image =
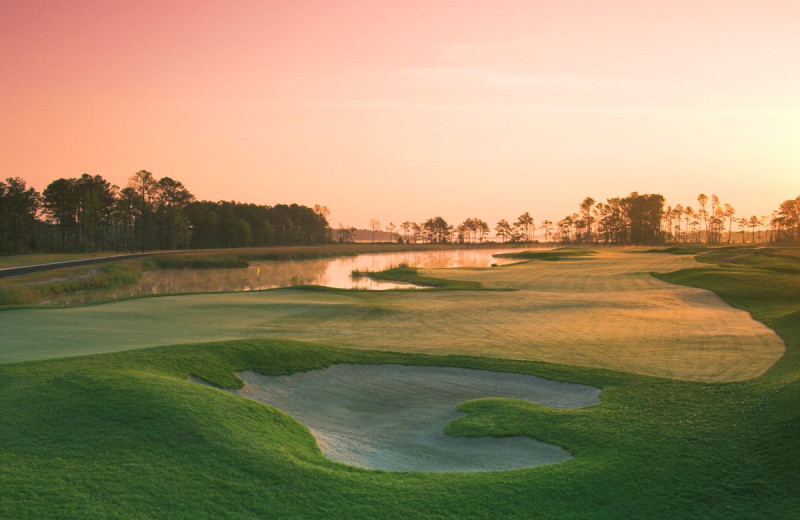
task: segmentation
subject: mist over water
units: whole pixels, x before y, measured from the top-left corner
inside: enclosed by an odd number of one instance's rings
[[[367,277],[351,277],[353,271],[380,271],[403,264],[414,267],[427,268],[484,267],[513,263],[518,260],[492,257],[493,255],[514,250],[506,248],[479,250],[456,250],[386,253],[322,259],[251,262],[248,268],[218,269],[160,269],[146,272],[139,285],[94,295],[83,293],[60,296],[54,303],[61,304],[71,304],[103,299],[142,295],[207,292],[253,291],[298,285],[318,285],[335,288],[375,290],[385,290],[399,288],[412,289],[418,287],[411,284],[372,280]]]

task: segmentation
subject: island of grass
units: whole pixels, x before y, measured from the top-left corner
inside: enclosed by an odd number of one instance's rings
[[[578,248],[558,248],[558,249],[547,251],[524,251],[496,254],[495,257],[525,260],[558,261],[572,259],[581,259],[590,257],[596,254],[596,251]]]
[[[480,282],[464,280],[455,280],[432,277],[418,274],[419,268],[404,265],[395,267],[380,271],[364,271],[354,270],[351,275],[355,278],[360,277],[367,277],[374,280],[406,283],[414,286],[444,290],[467,290],[471,291],[480,290],[485,290]]]

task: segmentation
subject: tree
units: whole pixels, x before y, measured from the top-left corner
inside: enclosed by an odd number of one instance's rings
[[[728,219],[728,243],[731,244],[731,231],[733,227],[733,217],[736,213],[736,210],[729,204],[725,204],[725,210],[724,214]]]
[[[376,242],[375,241],[375,234],[376,230],[380,229],[380,222],[376,219],[372,218],[374,219],[370,219],[369,224],[370,228],[372,232],[372,243]]]
[[[706,235],[706,242],[708,242],[708,233],[709,235],[708,226],[708,214],[706,210],[706,205],[708,201],[708,197],[704,194],[701,193],[697,198],[699,204],[701,208],[698,212],[698,216],[702,219],[705,225]]]
[[[776,227],[778,234],[778,240],[790,241],[793,240],[800,240],[800,196],[794,199],[788,199],[781,203],[777,212],[776,219]]]
[[[390,236],[390,241],[394,243],[394,234],[396,227],[394,223],[390,222],[386,227],[386,231],[389,232]]]
[[[544,220],[541,225],[540,228],[544,231],[545,235],[545,242],[548,242],[548,237],[553,234],[554,227],[553,222],[550,220]]]
[[[423,230],[421,225],[420,224],[416,222],[412,222],[411,225],[413,240],[416,245],[417,241],[421,235]]]
[[[672,211],[672,219],[676,222],[675,226],[674,241],[680,243],[682,235],[681,223],[683,215],[683,208],[681,204],[676,204]]]
[[[592,229],[593,223],[592,210],[595,200],[590,197],[586,197],[580,205],[581,212],[585,230],[583,240],[587,242],[592,242]]]
[[[527,212],[520,215],[514,225],[519,231],[519,233],[524,240],[524,241],[529,242],[532,240],[532,229],[534,224],[534,220],[532,216]]]
[[[77,225],[78,201],[75,187],[76,179],[59,178],[50,183],[43,192],[42,203],[45,215],[59,230],[61,252],[71,249],[71,243],[68,247],[68,242],[73,243]]]
[[[189,222],[185,214],[187,206],[194,201],[194,197],[181,182],[168,177],[164,177],[157,182],[157,191],[158,211],[160,215],[160,220],[165,228],[165,242],[168,249],[176,249],[179,242],[183,245],[188,245],[188,239]]]
[[[623,199],[623,204],[626,209],[630,231],[630,242],[634,244],[655,244],[661,242],[660,229],[661,216],[663,212],[664,199],[663,196],[656,194],[648,194],[640,195],[636,192],[632,192],[629,196]]]
[[[112,215],[117,188],[113,186],[100,175],[93,176],[85,173],[75,182],[75,188],[78,204],[78,219],[80,244],[83,250],[93,251],[107,246],[112,220]]]
[[[741,243],[744,244],[745,242],[745,230],[747,226],[748,220],[747,218],[743,217],[741,218],[736,220],[738,226],[741,234]]]
[[[690,221],[694,220],[695,216],[695,210],[690,206],[686,206],[683,210],[686,222],[686,241],[689,242]]]
[[[337,242],[342,243],[352,242],[355,231],[355,227],[347,228],[341,223],[339,223],[337,234]]]
[[[329,227],[328,218],[330,214],[330,210],[327,206],[316,204],[314,207],[314,213],[318,216],[319,230],[319,238],[323,244],[325,244],[328,231]]]
[[[501,237],[503,243],[505,243],[507,239],[510,239],[512,235],[512,230],[511,226],[505,219],[501,219],[501,220],[497,222],[495,229],[497,236]]]
[[[139,230],[141,241],[141,251],[144,252],[148,243],[151,217],[154,199],[158,191],[158,184],[152,173],[145,170],[140,170],[131,177],[128,182],[128,187],[132,188],[137,195],[137,201],[138,211],[136,217],[135,225]]]
[[[404,240],[407,244],[409,241],[409,232],[411,228],[412,223],[409,221],[404,221],[400,226],[404,233]]]
[[[490,231],[489,225],[485,221],[475,218],[475,226],[478,240],[481,244]]]
[[[430,242],[443,243],[447,242],[450,234],[453,229],[442,217],[439,216],[428,219],[423,225],[424,233],[428,236]]]
[[[25,181],[20,177],[6,178],[5,184],[0,183],[0,225],[1,223],[0,234],[4,239],[0,244],[5,243],[9,245],[0,247],[13,254],[19,254],[30,246],[33,236],[33,229],[40,203],[40,196],[33,187],[28,188]]]
[[[746,225],[751,228],[752,234],[752,243],[755,244],[756,242],[756,237],[755,232],[756,228],[762,224],[761,220],[757,216],[753,215],[748,220]]]

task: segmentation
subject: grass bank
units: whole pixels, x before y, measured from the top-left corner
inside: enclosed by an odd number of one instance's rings
[[[70,271],[78,270],[86,274],[74,276],[66,279],[53,281],[30,282],[23,284],[13,283],[15,279],[10,279],[0,285],[0,306],[25,305],[32,305],[51,298],[82,292],[112,289],[137,284],[141,279],[142,273],[139,261],[125,261],[103,264],[98,267],[86,268],[69,268]],[[46,275],[39,273],[31,277],[41,279]]]

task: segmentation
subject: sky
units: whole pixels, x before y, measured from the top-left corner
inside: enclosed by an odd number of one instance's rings
[[[737,216],[768,215],[784,200],[800,196],[800,3],[796,0],[558,0],[412,0],[160,1],[110,2],[103,0],[0,0],[0,178],[19,176],[40,191],[56,178],[98,174],[121,187],[140,169],[182,181],[198,199],[328,206],[332,225],[367,227],[372,217],[384,224],[442,216],[452,224],[476,216],[492,224],[528,211],[539,223],[573,213],[586,195],[598,201],[635,192],[664,194],[668,204],[697,205],[697,195],[714,193],[737,210]]]

